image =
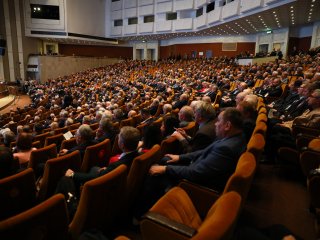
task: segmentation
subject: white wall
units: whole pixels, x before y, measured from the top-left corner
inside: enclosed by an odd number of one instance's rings
[[[163,40],[160,42],[160,46],[166,46],[178,44],[183,44],[202,43],[208,43],[227,42],[255,42],[256,40],[256,35],[244,35],[242,36],[231,36],[233,37],[227,36],[216,36],[196,37],[190,37],[178,38],[167,40]]]
[[[287,54],[288,45],[289,33],[289,28],[284,28],[276,30],[275,30],[270,34],[264,33],[260,33],[256,35],[257,39],[256,40],[256,53],[259,52],[259,45],[264,44],[268,44],[268,52],[271,52],[275,43],[281,44],[281,50],[284,56],[288,55]]]
[[[86,35],[95,36],[105,37],[105,0],[66,0],[66,13],[67,31],[69,32],[82,34]]]
[[[319,22],[315,22],[313,26],[312,39],[311,44],[311,48],[320,46],[320,20]]]
[[[109,58],[97,58],[79,57],[75,57],[67,56],[69,57],[53,56],[38,56],[38,62],[40,77],[40,81],[45,82],[49,79],[55,78],[61,76],[68,75],[77,72],[83,71],[90,68],[100,67],[116,63],[120,61],[119,59]]]
[[[149,42],[133,42],[133,58],[134,60],[139,59],[152,60],[156,60],[156,62],[159,58],[159,45],[158,41],[151,41]],[[137,56],[137,50],[143,50],[143,56]],[[150,53],[151,52],[147,50],[151,50],[151,48],[154,52],[153,59],[151,59]]]
[[[290,29],[289,35],[290,37],[294,37],[301,38],[308,37],[312,36],[313,30],[314,25],[312,24],[306,26],[302,26],[291,28]]]

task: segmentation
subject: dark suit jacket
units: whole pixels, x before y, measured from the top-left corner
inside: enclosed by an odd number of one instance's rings
[[[188,104],[188,101],[187,100],[183,101],[177,100],[179,101],[175,101],[177,102],[172,106],[172,110],[173,109],[179,108],[180,109],[184,106]]]
[[[216,138],[215,127],[215,120],[211,120],[207,122],[202,126],[201,126],[194,136],[189,142],[186,140],[181,141],[184,153],[197,151],[205,148],[211,144],[215,139]]]
[[[168,165],[166,169],[166,174],[170,177],[177,179],[186,179],[193,182],[212,188],[219,190],[223,189],[228,179],[234,171],[240,156],[246,149],[246,140],[243,134],[238,134],[233,136],[221,139],[214,142],[205,149],[190,153],[181,155],[178,163],[190,163],[190,165],[184,166],[172,165]]]
[[[124,164],[130,169],[132,163],[134,158],[138,156],[139,156],[138,150],[133,152],[129,153],[124,156],[117,161],[112,163],[113,164],[108,165],[106,169],[102,171],[99,172],[95,171],[90,171],[89,173],[85,173],[75,172],[73,178],[75,182],[75,184],[79,186],[90,180],[98,177],[108,173],[110,172],[122,164]]]
[[[277,86],[275,87],[271,87],[267,89],[268,96],[271,97],[280,97],[282,93],[282,90],[281,86]]]
[[[205,96],[209,96],[211,100],[211,102],[214,102],[216,97],[216,92],[210,91],[209,92],[205,94]]]

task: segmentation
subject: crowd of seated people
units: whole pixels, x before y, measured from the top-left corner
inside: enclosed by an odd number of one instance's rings
[[[22,165],[28,161],[27,156],[32,150],[29,145],[22,148],[19,142],[25,136],[35,137],[47,131],[50,136],[55,136],[58,129],[65,129],[63,133],[69,130],[72,125],[79,124],[75,132],[76,145],[69,149],[60,149],[60,156],[79,150],[83,159],[87,147],[93,145],[109,138],[113,147],[118,142],[114,142],[119,131],[118,144],[122,153],[108,166],[92,169],[91,173],[79,173],[69,168],[65,175],[79,181],[78,185],[108,172],[120,165],[122,157],[132,153],[134,157],[149,150],[155,144],[160,144],[162,140],[175,136],[182,146],[181,158],[176,155],[169,155],[169,163],[162,166],[153,165],[149,171],[152,176],[162,175],[175,181],[184,178],[212,187],[214,179],[198,173],[192,174],[199,167],[197,159],[208,159],[208,148],[219,149],[219,143],[235,137],[237,145],[227,153],[218,153],[228,158],[227,154],[232,154],[232,164],[227,172],[219,172],[216,187],[221,190],[232,171],[238,158],[243,151],[254,129],[258,99],[257,95],[263,98],[271,110],[269,122],[270,131],[267,139],[273,139],[277,128],[288,121],[310,127],[319,127],[320,54],[311,55],[299,55],[259,65],[240,66],[223,58],[182,60],[144,61],[125,61],[109,66],[93,69],[54,79],[49,79],[46,83],[30,82],[28,93],[33,103],[24,109],[18,109],[0,117],[0,122],[4,128],[2,132],[4,145],[9,147],[11,142],[17,140],[17,149],[24,153],[23,158],[18,156]],[[140,116],[140,121],[134,122],[133,126],[119,128],[123,120]],[[195,122],[198,129],[193,136],[188,136],[184,130],[191,122]],[[188,163],[184,166],[170,166],[172,162]],[[284,97],[280,98],[284,93],[283,85],[291,86]],[[12,139],[6,140],[5,135],[10,132],[14,133]],[[217,102],[218,108],[213,104],[219,95],[223,98]],[[310,118],[306,121],[297,121],[305,115]],[[126,138],[130,139],[134,142],[126,146]],[[124,163],[130,166],[133,158]],[[305,112],[311,106],[312,114]],[[164,189],[173,185],[171,181]],[[275,150],[272,145],[270,148],[274,154]],[[246,136],[239,136],[244,132]],[[160,114],[155,116],[159,109]],[[157,130],[152,128],[158,126]]]

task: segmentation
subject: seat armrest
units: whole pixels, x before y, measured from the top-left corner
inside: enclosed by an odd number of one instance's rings
[[[166,231],[173,231],[177,233],[187,237],[190,238],[196,234],[197,230],[188,226],[175,221],[168,218],[158,213],[149,211],[143,217],[141,224],[141,231],[143,231],[143,226],[147,223],[145,222],[150,221],[161,226],[161,229],[166,228]],[[153,234],[157,234],[156,232]]]
[[[284,164],[297,164],[299,163],[299,159],[300,153],[296,150],[292,148],[286,147],[280,147],[278,151],[278,162]]]
[[[201,218],[203,219],[206,215],[208,211],[216,200],[220,197],[221,194],[217,191],[200,185],[189,181],[184,179],[179,183],[179,187],[186,191],[188,195],[192,201]]]
[[[299,133],[296,138],[296,145],[298,150],[300,150],[305,147],[307,147],[310,141],[316,138],[315,136],[307,135],[300,133]]]

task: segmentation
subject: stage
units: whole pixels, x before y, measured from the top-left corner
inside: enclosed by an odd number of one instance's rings
[[[12,104],[15,100],[15,96],[10,94],[10,95],[0,98],[0,110],[1,110]]]

